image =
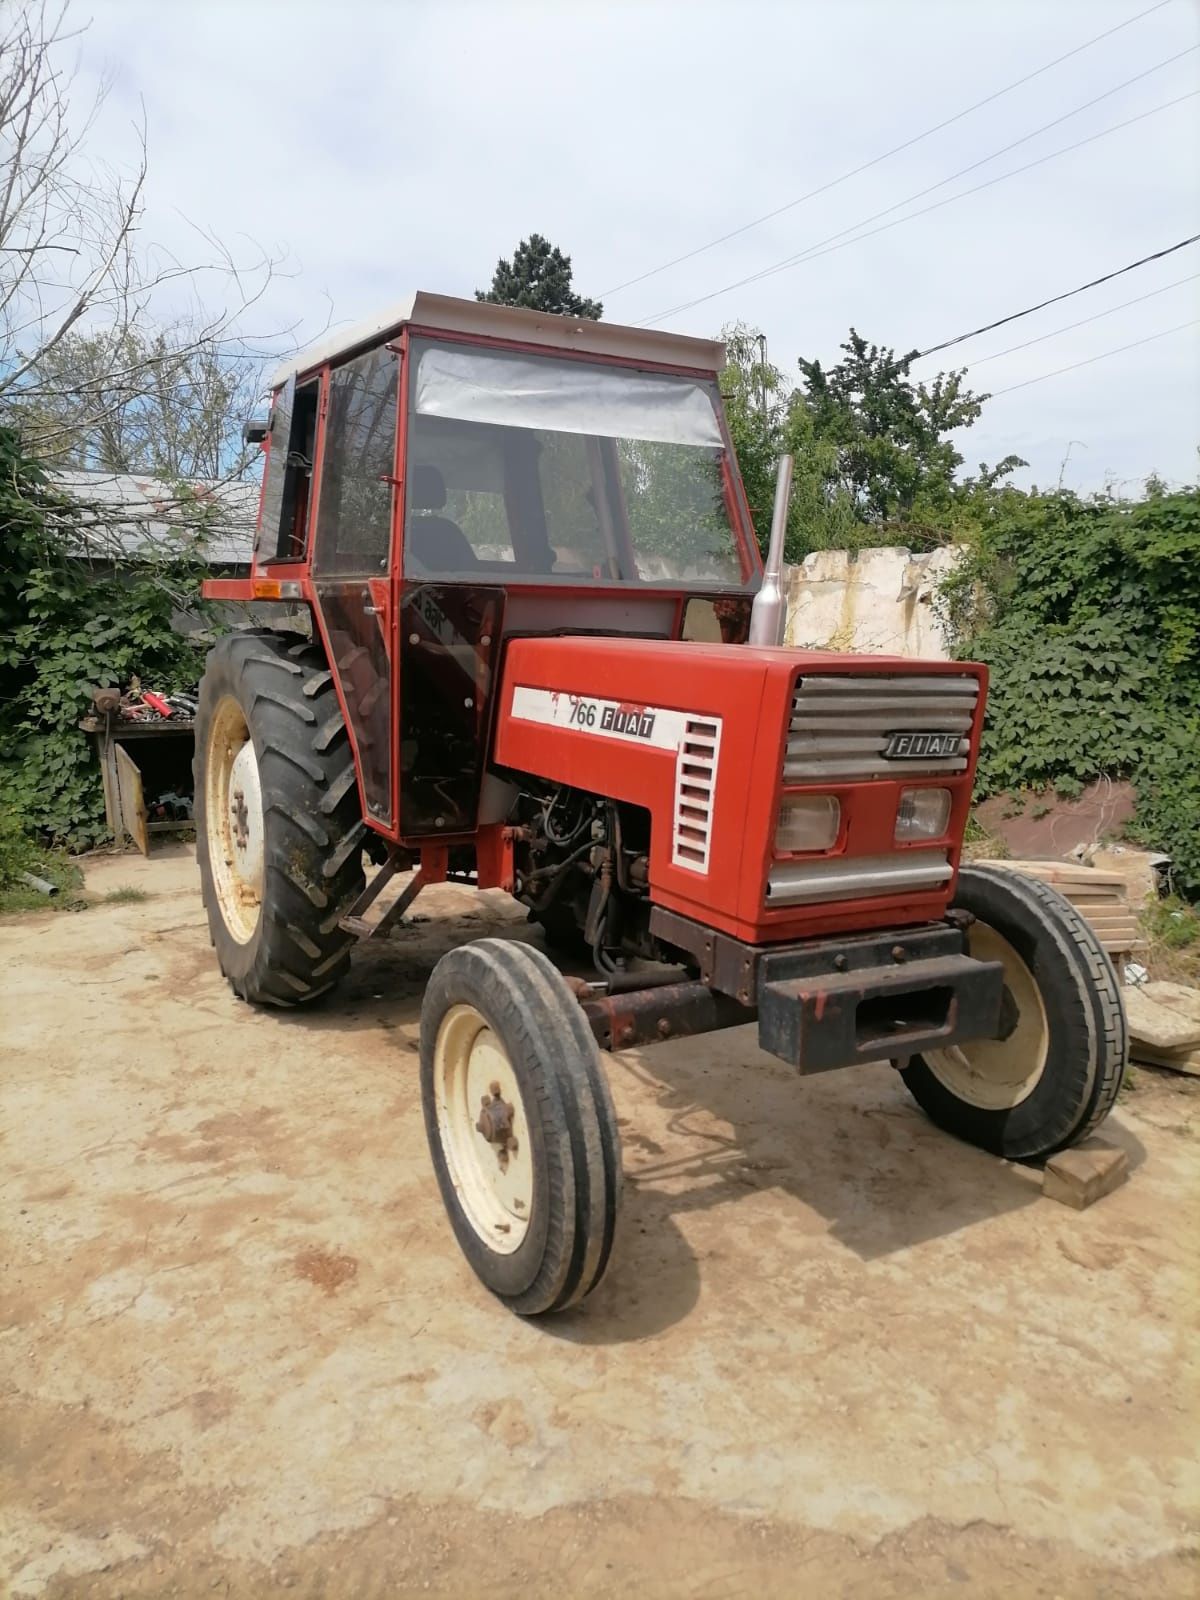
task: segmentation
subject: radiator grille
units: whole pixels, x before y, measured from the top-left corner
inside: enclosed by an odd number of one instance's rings
[[[783,781],[790,784],[896,776],[953,775],[966,771],[970,732],[978,696],[978,679],[965,675],[872,675],[803,676],[796,683],[783,768]],[[884,754],[893,733],[936,732],[960,735],[956,754],[918,759],[890,759]]]
[[[688,718],[677,756],[672,859],[674,864],[702,873],[708,872],[721,726],[719,719]]]
[[[839,857],[808,861],[775,862],[768,875],[766,901],[768,906],[813,904],[843,899],[869,897],[933,890],[950,880],[953,871],[944,850],[907,851],[876,857]]]

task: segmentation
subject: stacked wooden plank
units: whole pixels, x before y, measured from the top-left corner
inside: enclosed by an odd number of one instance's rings
[[[1124,998],[1131,1039],[1131,1055],[1135,1060],[1200,1077],[1200,990],[1167,981],[1155,981],[1135,988],[1126,988]]]
[[[1141,943],[1136,909],[1129,901],[1127,878],[1121,874],[1064,861],[1020,860],[989,860],[976,864],[1012,870],[1052,885],[1070,901],[1094,928],[1120,975],[1126,960]]]

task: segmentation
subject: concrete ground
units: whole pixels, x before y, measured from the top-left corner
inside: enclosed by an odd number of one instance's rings
[[[443,888],[418,902],[422,919],[381,950],[364,949],[339,996],[312,1014],[260,1014],[236,1002],[214,968],[190,857],[96,859],[88,889],[138,886],[145,901],[0,920],[4,1250],[0,1323],[0,1567],[13,1595],[616,1596],[1193,1596],[1197,1591],[1197,1084],[1142,1071],[1107,1127],[1136,1167],[1126,1187],[1081,1215],[1040,1198],[1036,1176],[949,1141],[925,1122],[886,1065],[798,1081],[741,1030],[612,1059],[609,1070],[625,1139],[626,1208],[608,1281],[580,1312],[526,1324],[493,1303],[460,1259],[436,1193],[417,1103],[415,1038],[422,983],[439,954],[464,938],[526,930],[504,897]]]

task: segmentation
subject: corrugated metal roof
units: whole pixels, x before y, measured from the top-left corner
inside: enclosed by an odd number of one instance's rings
[[[206,480],[185,480],[168,483],[149,475],[63,469],[50,475],[53,485],[76,500],[84,508],[78,526],[80,546],[90,555],[108,559],[171,553],[181,539],[195,537],[195,504],[214,508],[205,533],[205,557],[211,564],[250,566],[259,500],[259,484],[254,481],[225,482]]]

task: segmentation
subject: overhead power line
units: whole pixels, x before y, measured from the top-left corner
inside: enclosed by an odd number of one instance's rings
[[[1200,322],[1200,318],[1195,318],[1146,337],[1038,376],[993,392],[987,398],[992,399],[1106,359],[1117,354],[1137,348],[1196,325]]]
[[[1192,90],[1024,164],[904,216],[837,242],[822,241],[799,253],[708,293],[677,305],[642,321],[639,325],[650,326],[719,297],[724,294],[798,265],[803,264],[911,221],[1031,170],[1196,97],[1200,90]],[[839,235],[831,235],[830,240],[837,240]]]
[[[1103,319],[1119,311],[1154,298],[1174,288],[1196,280],[1200,272],[1162,286],[1145,294],[1130,299],[1085,318],[972,361],[969,366],[972,373],[981,365],[1006,355],[1022,350],[1060,335]]]
[[[928,347],[920,351],[914,359],[922,359],[1032,314],[1046,307],[1070,298],[1172,254],[1200,241],[1200,232],[1161,250],[1143,257],[1125,266],[1093,279],[1072,289],[1047,298],[1023,310],[1009,314],[979,327]],[[1133,304],[1137,301],[1130,301],[1123,304]],[[1177,282],[1190,281],[1184,279]]]
[[[1116,33],[1163,9],[1170,0],[1158,0],[1146,9],[1090,38],[1079,45],[879,155],[808,192],[697,247],[602,292],[603,299],[643,282],[749,231],[821,195],[933,136]]]

